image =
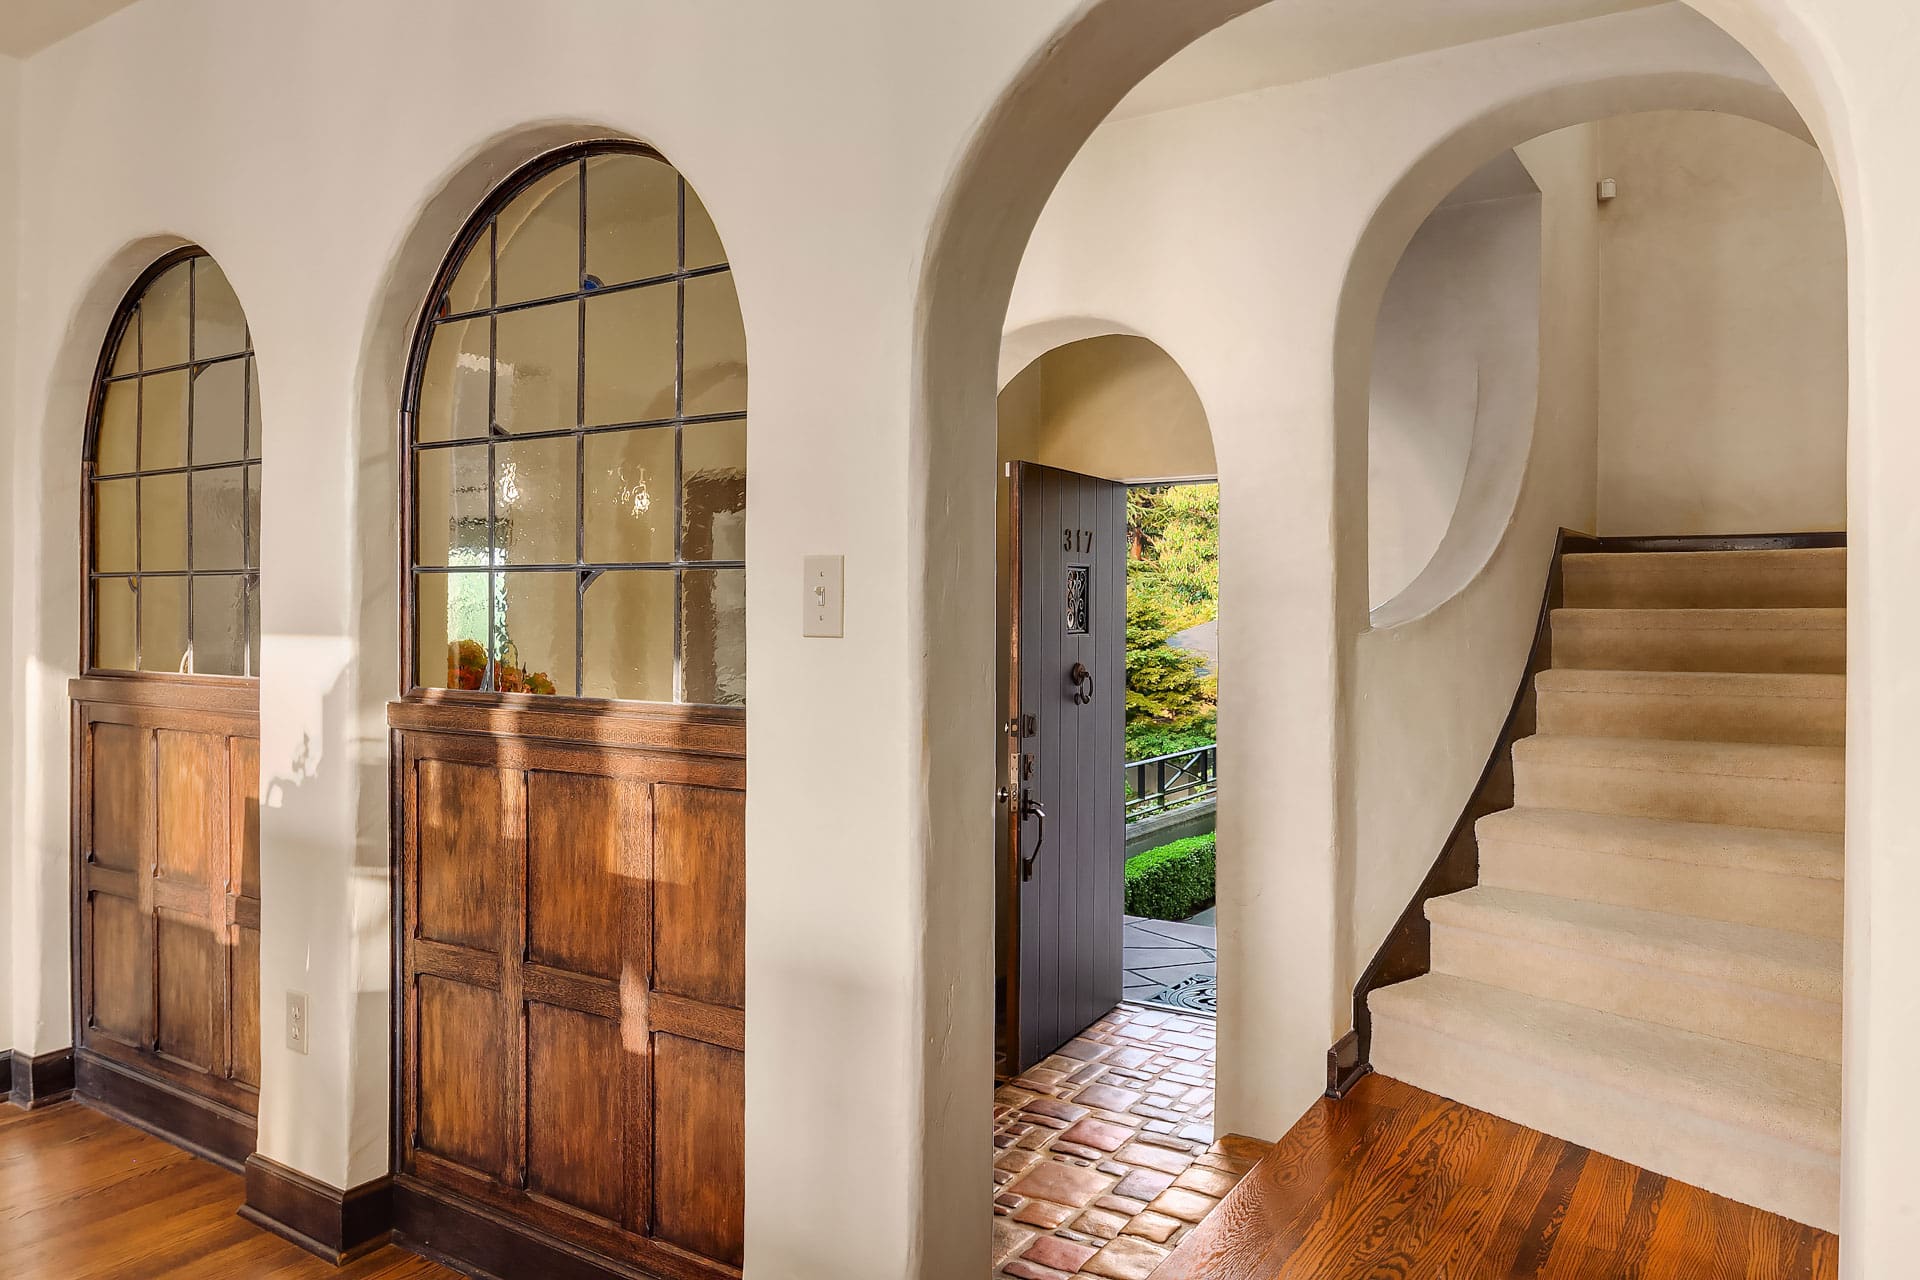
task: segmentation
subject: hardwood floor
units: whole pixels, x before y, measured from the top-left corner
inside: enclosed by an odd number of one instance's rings
[[[1344,1101],[1318,1103],[1153,1275],[1155,1280],[1504,1280],[1830,1280],[1837,1275],[1838,1238],[1651,1173],[1375,1074],[1365,1079]]]
[[[0,1271],[12,1280],[149,1280],[165,1276],[196,1280],[321,1280],[457,1280],[456,1273],[390,1246],[338,1269],[235,1216],[243,1196],[242,1178],[73,1102],[33,1111],[0,1104]]]

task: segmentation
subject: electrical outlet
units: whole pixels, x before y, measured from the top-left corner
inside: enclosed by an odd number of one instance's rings
[[[286,1047],[290,1050],[304,1055],[309,1052],[308,995],[302,992],[288,991],[286,997],[286,1020],[285,1035]]]

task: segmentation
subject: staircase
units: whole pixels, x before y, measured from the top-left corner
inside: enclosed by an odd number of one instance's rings
[[[1839,1190],[1844,758],[1845,549],[1573,554],[1563,559],[1566,606],[1551,615],[1553,666],[1536,677],[1537,733],[1514,747],[1515,807],[1479,821],[1480,885],[1427,903],[1433,962],[1427,976],[1372,992],[1373,1062],[1378,1072],[1654,1171],[1827,1230],[1837,1229]]]

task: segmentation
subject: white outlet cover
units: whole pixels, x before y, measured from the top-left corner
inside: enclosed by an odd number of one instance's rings
[[[285,1034],[286,1048],[303,1055],[309,1053],[310,1031],[308,1012],[308,995],[303,992],[288,991],[286,997],[285,1020]]]

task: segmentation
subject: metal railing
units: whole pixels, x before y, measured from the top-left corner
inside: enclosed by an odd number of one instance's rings
[[[1217,790],[1217,744],[1210,743],[1203,746],[1141,760],[1128,762],[1124,765],[1127,795],[1126,819],[1132,821],[1212,796]]]

